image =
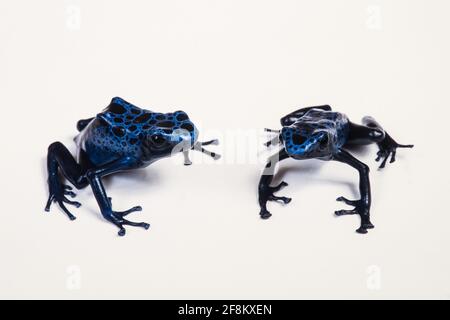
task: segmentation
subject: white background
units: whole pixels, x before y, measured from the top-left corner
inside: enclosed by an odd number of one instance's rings
[[[270,298],[450,298],[449,215],[448,130],[450,2],[444,0],[238,1],[193,0],[189,1],[11,1],[0,1],[0,36],[1,160],[0,298]],[[181,158],[161,161],[149,168],[107,179],[106,186],[117,211],[141,204],[145,211],[130,215],[130,220],[151,222],[150,231],[128,227],[126,237],[118,238],[116,227],[102,219],[90,188],[79,192],[78,199],[84,207],[71,210],[79,218],[72,223],[55,205],[48,214],[43,211],[48,195],[45,161],[47,145],[59,139],[74,152],[75,121],[100,113],[113,96],[120,96],[139,106],[162,112],[184,109],[201,129],[202,139],[221,137],[222,146],[213,148],[225,156],[216,164],[197,153],[192,167],[181,166]],[[358,173],[350,167],[337,163],[285,161],[278,176],[291,184],[278,194],[294,197],[288,206],[269,204],[273,217],[268,221],[260,221],[256,190],[263,163],[251,160],[256,153],[256,145],[245,131],[261,133],[263,127],[279,127],[278,119],[298,107],[328,103],[357,122],[364,115],[373,115],[400,143],[415,143],[414,150],[399,150],[397,162],[378,172],[375,161],[375,145],[355,154],[370,166],[373,195],[372,220],[376,227],[365,236],[354,233],[359,224],[358,216],[334,217],[334,210],[344,207],[334,199],[341,195],[351,198],[358,197]]]

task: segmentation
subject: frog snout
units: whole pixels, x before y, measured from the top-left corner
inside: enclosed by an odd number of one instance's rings
[[[185,122],[178,126],[179,127],[172,132],[173,138],[174,141],[178,141],[181,142],[182,140],[189,141],[192,145],[197,141],[198,135],[198,131],[194,124],[192,122],[188,121],[189,122]]]

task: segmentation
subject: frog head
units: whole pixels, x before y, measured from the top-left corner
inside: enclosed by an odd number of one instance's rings
[[[152,115],[152,124],[151,129],[146,131],[146,137],[143,143],[144,151],[152,160],[156,160],[183,152],[185,157],[185,165],[189,165],[192,163],[188,158],[189,150],[197,150],[209,155],[215,159],[220,159],[219,155],[208,151],[202,148],[203,145],[214,144],[218,144],[217,140],[202,142],[198,142],[198,130],[194,124],[189,118],[186,112],[180,110],[175,112],[162,114],[158,113]]]
[[[218,160],[219,155],[207,151],[202,148],[203,145],[212,144],[218,144],[217,139],[203,143],[197,141],[198,137],[198,130],[187,114],[187,113],[181,110],[169,113],[161,113],[139,108],[119,97],[114,97],[107,108],[102,113],[97,116],[104,125],[110,129],[118,149],[134,150],[137,154],[134,156],[141,157],[145,163],[151,163],[162,158],[183,152],[185,157],[185,164],[191,164],[188,157],[189,150],[199,150],[209,155]]]
[[[281,131],[280,138],[284,143],[287,153],[294,158],[300,159],[317,158],[330,156],[332,143],[330,141],[330,134],[325,130],[316,130],[312,131],[305,130],[295,127],[284,127]]]

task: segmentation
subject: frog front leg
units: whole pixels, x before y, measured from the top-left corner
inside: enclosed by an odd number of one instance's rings
[[[276,163],[288,158],[289,156],[284,149],[278,153],[270,158],[264,170],[260,180],[258,189],[259,193],[259,202],[261,210],[260,213],[260,217],[263,219],[268,219],[272,215],[267,209],[267,201],[280,201],[286,204],[290,202],[292,198],[274,196],[274,193],[278,191],[282,188],[288,185],[285,181],[281,182],[278,186],[272,187],[270,185],[273,179],[274,175],[275,167]]]
[[[90,170],[85,174],[90,184],[103,216],[107,220],[116,225],[119,229],[118,236],[124,236],[126,232],[123,226],[126,225],[141,227],[148,229],[150,225],[143,222],[138,223],[129,221],[123,218],[127,215],[134,212],[143,210],[139,205],[129,210],[122,212],[113,211],[111,199],[107,195],[101,179],[106,176],[116,172],[138,168],[139,166],[136,160],[131,157],[124,157],[100,168]]]
[[[354,157],[349,153],[341,149],[333,155],[332,159],[349,165],[358,170],[360,177],[359,185],[360,195],[360,200],[350,200],[344,197],[337,198],[337,201],[341,201],[349,205],[354,206],[354,209],[350,210],[339,210],[334,213],[339,216],[359,214],[361,218],[361,224],[360,228],[356,230],[359,233],[367,233],[367,229],[371,229],[375,227],[370,221],[371,192],[370,188],[369,171],[369,167]]]
[[[68,181],[78,189],[85,188],[88,184],[87,180],[84,175],[85,169],[77,163],[67,148],[61,142],[55,142],[50,145],[48,149],[47,164],[48,173],[49,197],[45,209],[48,213],[53,202],[58,203],[60,207],[72,221],[77,218],[67,209],[66,204],[76,206],[77,208],[81,206],[79,202],[69,200],[66,196],[75,197],[75,194],[70,186],[63,184],[59,177],[59,172],[61,172]]]

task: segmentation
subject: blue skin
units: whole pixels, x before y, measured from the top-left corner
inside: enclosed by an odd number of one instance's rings
[[[299,160],[308,159],[333,160],[348,164],[357,170],[360,176],[359,186],[361,199],[357,200],[350,200],[341,196],[337,200],[355,207],[351,210],[340,210],[335,212],[337,216],[358,214],[361,218],[361,226],[357,229],[357,233],[367,233],[368,229],[375,228],[370,220],[371,197],[369,175],[369,167],[355,158],[345,149],[352,147],[376,143],[379,148],[376,161],[382,160],[380,168],[384,168],[389,158],[391,163],[395,161],[396,148],[412,148],[412,145],[402,145],[395,142],[385,130],[371,117],[363,117],[363,125],[353,124],[344,114],[332,111],[329,105],[315,107],[303,108],[285,116],[281,120],[282,130],[273,130],[267,129],[267,131],[277,133],[277,137],[266,143],[266,146],[281,144],[282,148],[268,162],[259,184],[259,203],[261,208],[260,217],[267,220],[272,214],[267,210],[267,201],[280,201],[286,204],[290,202],[290,198],[276,196],[273,194],[288,185],[285,181],[274,187],[269,186],[273,179],[275,163],[288,158]]]
[[[49,177],[49,198],[45,211],[49,211],[52,203],[56,201],[71,220],[76,219],[67,208],[65,204],[81,207],[80,203],[69,200],[67,196],[75,197],[71,187],[63,184],[59,178],[58,171],[62,173],[66,179],[78,189],[82,189],[90,185],[98,203],[103,217],[118,227],[120,236],[125,235],[125,225],[149,228],[149,224],[128,221],[124,217],[130,213],[143,210],[140,205],[123,212],[113,211],[111,200],[107,195],[102,182],[103,177],[117,172],[147,167],[154,162],[180,152],[184,153],[186,166],[190,164],[188,153],[190,149],[200,150],[218,160],[218,155],[204,150],[201,145],[218,144],[217,140],[202,143],[197,141],[198,137],[198,131],[185,112],[179,111],[164,114],[141,109],[116,96],[105,110],[94,118],[79,121],[77,127],[80,132],[76,138],[78,163],[62,143],[56,142],[49,146],[47,162]]]

